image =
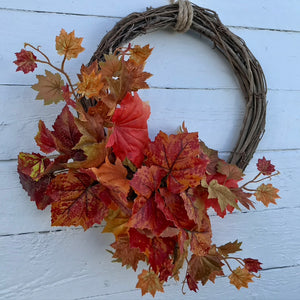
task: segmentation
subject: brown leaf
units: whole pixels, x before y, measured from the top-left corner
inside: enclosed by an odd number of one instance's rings
[[[233,271],[231,275],[229,276],[230,282],[231,284],[235,285],[236,288],[239,289],[242,287],[248,288],[248,283],[253,282],[252,277],[253,279],[254,275],[250,273],[247,269],[239,267],[237,269]]]
[[[244,175],[241,169],[234,165],[229,164],[222,160],[221,159],[218,163],[217,167],[217,171],[222,174],[227,176],[227,180],[233,180],[238,181],[242,180],[242,179]]]
[[[238,240],[235,240],[237,241],[226,243],[228,244],[223,245],[219,247],[218,246],[218,251],[221,255],[227,257],[229,253],[230,254],[234,253],[238,251],[239,251],[243,250],[240,248],[242,244],[242,242],[238,242]]]
[[[276,194],[280,191],[271,184],[266,184],[268,185],[263,184],[257,188],[257,192],[254,194],[257,200],[257,201],[261,201],[267,208],[270,203],[277,204],[275,200],[281,197]]]
[[[159,278],[157,274],[156,274],[152,271],[143,270],[141,274],[138,277],[139,280],[136,286],[136,288],[140,288],[142,292],[142,295],[149,293],[154,297],[157,291],[164,292],[163,285]]]
[[[47,70],[45,70],[45,72],[46,76],[40,75],[36,75],[36,76],[39,81],[38,83],[32,86],[32,89],[38,91],[38,95],[36,97],[37,100],[44,100],[44,104],[47,105],[54,103],[58,103],[60,101],[64,100],[62,89],[64,85],[64,83],[59,73],[54,74]]]

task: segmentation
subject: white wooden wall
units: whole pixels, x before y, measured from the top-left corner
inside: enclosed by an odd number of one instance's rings
[[[79,228],[50,228],[50,210],[38,211],[20,186],[16,169],[18,152],[38,151],[33,139],[36,134],[38,120],[42,119],[50,126],[62,105],[44,107],[41,101],[34,101],[35,93],[29,86],[36,82],[35,74],[24,75],[20,72],[15,73],[14,53],[19,52],[25,41],[42,47],[58,64],[59,60],[55,53],[54,40],[62,27],[69,32],[74,29],[77,36],[85,38],[83,44],[86,50],[77,61],[68,63],[70,72],[75,75],[82,63],[86,63],[102,37],[121,18],[134,11],[143,11],[147,7],[167,4],[168,0],[94,0],[84,1],[0,0],[0,11],[0,200],[0,299],[52,300],[115,299],[141,299],[140,290],[136,290],[137,274],[110,262],[110,254],[105,251],[113,241],[113,235],[101,233],[101,225],[85,232]],[[165,287],[165,294],[157,293],[157,299],[299,299],[300,287],[300,138],[300,0],[194,0],[196,4],[216,10],[224,24],[244,39],[264,69],[268,85],[268,103],[266,132],[253,159],[246,171],[249,177],[253,176],[257,159],[264,156],[271,160],[282,173],[279,177],[273,179],[273,184],[279,188],[282,199],[278,200],[278,205],[266,208],[261,205],[254,211],[229,215],[224,220],[212,215],[212,223],[215,243],[219,244],[238,239],[243,241],[243,257],[253,257],[263,262],[262,278],[251,284],[249,289],[237,290],[229,284],[226,277],[217,279],[216,283],[201,287],[198,294],[189,292],[183,297],[180,285],[172,281]],[[156,48],[145,69],[154,74],[149,82],[152,88],[141,93],[143,100],[150,101],[152,114],[149,124],[152,138],[161,129],[169,133],[174,132],[184,119],[189,131],[198,131],[201,138],[211,147],[219,150],[223,157],[227,156],[237,139],[245,107],[237,82],[223,57],[203,39],[187,34],[178,34],[171,31],[152,33],[139,38],[133,42],[144,45],[148,43]],[[144,299],[152,299],[148,294]]]

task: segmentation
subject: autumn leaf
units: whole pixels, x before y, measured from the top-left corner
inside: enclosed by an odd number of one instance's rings
[[[218,163],[217,168],[217,172],[222,173],[220,174],[226,175],[227,179],[227,180],[231,180],[238,181],[242,180],[244,175],[241,169],[234,165],[229,164],[222,160],[221,159]]]
[[[199,226],[201,226],[203,217],[206,209],[203,194],[203,189],[200,187],[195,187],[197,188],[187,190],[187,191],[180,194],[183,200],[185,209],[190,220],[192,220]]]
[[[243,260],[245,264],[245,268],[250,272],[254,272],[256,273],[260,270],[262,270],[261,266],[262,262],[261,264],[257,259],[245,258],[247,259],[243,259]]]
[[[204,176],[208,160],[199,158],[200,152],[198,133],[185,133],[169,136],[161,131],[156,137],[155,141],[150,143],[145,151],[147,158],[145,162],[147,166],[155,165],[165,170],[167,174],[167,178],[166,180],[168,188],[174,194],[183,192],[185,190],[190,187],[195,187],[199,185],[201,178]]]
[[[164,292],[163,285],[163,284],[160,280],[157,274],[156,274],[152,271],[143,270],[141,274],[138,277],[138,282],[136,286],[136,288],[140,288],[142,292],[142,296],[147,293],[149,293],[154,297],[157,291]]]
[[[40,147],[41,151],[47,154],[51,153],[56,150],[55,138],[50,130],[46,128],[45,124],[41,119],[39,122],[38,128],[39,126],[39,130],[36,136],[35,135],[35,140],[38,146]]]
[[[42,75],[36,75],[37,79],[38,79],[38,83],[32,86],[32,90],[33,89],[39,92],[38,93],[36,97],[37,100],[44,100],[44,104],[47,105],[54,103],[58,103],[59,101],[64,100],[62,89],[64,85],[64,83],[59,73],[54,74],[51,72],[47,70],[45,70],[45,72],[46,76]]]
[[[109,210],[108,214],[105,218],[106,224],[102,232],[105,233],[114,233],[116,240],[119,235],[125,234],[128,232],[128,228],[127,224],[129,219],[130,218],[121,211],[123,210],[118,209],[116,210]]]
[[[138,65],[144,65],[149,56],[151,55],[153,48],[150,48],[149,44],[142,47],[136,44],[132,49],[131,47],[129,51],[130,53],[130,59],[128,59]]]
[[[98,167],[103,164],[104,161],[107,154],[106,147],[106,142],[104,139],[104,141],[100,143],[88,144],[80,147],[80,150],[82,150],[85,156],[85,159],[83,159],[76,161],[68,163],[67,166],[72,169],[77,169],[84,168],[86,169],[94,167]],[[75,146],[74,149],[78,149]]]
[[[25,153],[21,152],[18,157],[18,171],[31,177],[34,181],[38,181],[39,179],[45,175],[46,168],[50,166],[48,165],[51,165],[51,161],[46,157],[36,153],[28,154],[30,153]]]
[[[63,153],[71,157],[76,157],[79,151],[73,149],[79,141],[82,135],[75,124],[74,117],[67,106],[65,106],[60,114],[57,118],[53,126],[54,131],[52,133],[55,138],[56,149],[61,153]]]
[[[277,193],[280,191],[271,184],[266,184],[268,185],[262,184],[262,185],[258,187],[256,193],[254,194],[257,200],[257,201],[261,201],[267,208],[270,203],[277,204],[276,199],[280,198]]]
[[[102,81],[102,75],[99,71],[98,67],[98,63],[99,62],[95,61],[88,67],[82,65],[81,69],[81,73],[82,74],[78,75],[80,81],[78,84],[78,93],[87,98],[98,97],[99,97],[101,91],[104,85]]]
[[[217,167],[218,163],[220,160],[218,156],[218,151],[208,148],[203,141],[200,141],[200,148],[203,153],[208,157],[209,161],[209,162],[207,166],[207,170],[208,174],[215,174],[217,171]]]
[[[66,85],[62,87],[63,97],[66,102],[66,104],[70,106],[75,109],[77,109],[77,106],[75,101],[71,99],[72,93],[70,91],[69,86],[67,83]]]
[[[150,107],[140,99],[136,92],[133,97],[129,92],[121,103],[120,108],[117,108],[113,116],[112,120],[114,124],[113,131],[108,140],[107,147],[112,147],[115,155],[123,161],[126,157],[138,167],[140,167],[144,159],[143,151],[149,141],[147,121],[150,115]]]
[[[233,271],[231,275],[229,276],[230,282],[231,284],[235,285],[236,288],[239,289],[242,287],[248,288],[248,283],[253,282],[252,277],[253,279],[254,275],[250,273],[247,269],[239,267],[237,269]]]
[[[137,194],[139,196],[135,199],[132,210],[132,216],[127,226],[139,229],[147,229],[151,230],[155,234],[160,235],[167,227],[173,225],[170,221],[168,221],[162,211],[158,208],[157,203],[155,198],[157,197],[159,187],[162,179],[165,175],[164,171],[154,166],[148,168],[143,166],[136,173],[131,181],[131,186]]]
[[[204,256],[198,256],[194,254],[193,254],[190,259],[188,263],[187,274],[192,278],[194,283],[201,281],[202,285],[206,284],[208,280],[213,279],[213,281],[215,276],[211,277],[212,274],[223,275],[223,273],[222,268],[223,264],[218,257],[214,255],[208,254]],[[194,285],[191,286],[194,287]]]
[[[202,224],[196,230],[191,232],[191,240],[190,244],[191,250],[194,254],[200,256],[204,256],[208,253],[211,246],[211,242],[212,234],[210,220],[207,214],[206,212],[202,219]]]
[[[57,52],[59,55],[63,55],[69,60],[72,58],[77,58],[79,54],[85,50],[81,45],[83,38],[77,38],[76,39],[74,30],[70,33],[69,34],[63,29],[61,29],[60,35],[56,37],[56,48]]]
[[[113,258],[115,258],[121,261],[122,265],[123,266],[132,267],[135,272],[136,272],[139,261],[144,261],[146,260],[146,256],[142,253],[141,253],[139,249],[130,247],[129,238],[130,237],[126,234],[124,235],[119,235],[117,239],[112,245],[110,246],[116,250],[113,255]]]
[[[103,78],[108,78],[117,77],[120,73],[122,67],[122,63],[119,59],[117,55],[111,54],[104,54],[104,57],[105,61],[100,61],[99,64]]]
[[[50,183],[53,178],[53,174],[48,174],[42,177],[37,181],[34,181],[30,176],[23,173],[18,169],[19,176],[23,189],[27,192],[29,197],[30,197],[30,200],[35,202],[38,209],[42,210],[46,208],[50,203],[51,205],[52,200],[46,193],[46,191]]]
[[[250,208],[250,206],[255,209],[255,207],[252,200],[248,199],[253,195],[251,193],[247,193],[242,190],[242,188],[238,188],[234,189],[231,189],[231,191],[235,194],[236,198],[243,206],[249,210]]]
[[[123,194],[127,197],[130,187],[129,181],[130,180],[126,179],[127,174],[127,170],[126,169],[122,164],[122,163],[118,158],[115,163],[116,164],[111,164],[106,156],[105,163],[100,166],[100,168],[91,168],[91,169],[94,173],[96,176],[98,181],[102,184],[110,189],[114,190]]]
[[[18,71],[23,71],[24,74],[26,74],[30,72],[33,72],[37,66],[36,61],[37,59],[35,55],[30,51],[28,51],[24,49],[22,49],[19,53],[15,53],[15,54],[17,58],[18,59],[13,62],[19,67],[15,70]]]
[[[258,171],[259,171],[264,175],[271,175],[274,171],[275,173],[275,167],[271,162],[270,160],[266,160],[266,159],[264,156],[262,159],[258,159],[257,167]]]
[[[238,240],[235,240],[237,241],[226,243],[228,244],[223,245],[219,247],[218,248],[218,252],[224,257],[228,257],[228,255],[234,253],[238,251],[239,251],[243,250],[240,248],[242,244],[242,242],[238,242]]]
[[[101,193],[104,188],[99,184],[94,184],[94,180],[86,174],[69,171],[68,173],[57,175],[51,182],[47,190],[47,194],[53,201],[51,210],[52,220],[52,226],[82,226],[86,230],[95,224],[100,224],[104,218],[108,213],[108,209],[107,207],[110,203],[101,198]]]
[[[236,202],[236,198],[235,194],[231,192],[229,188],[223,185],[219,184],[217,180],[213,179],[215,180],[210,181],[209,185],[208,186],[209,199],[214,199],[214,198],[218,199],[218,202],[220,206],[222,212],[226,210],[227,205],[229,205],[237,209],[240,209],[237,204]]]

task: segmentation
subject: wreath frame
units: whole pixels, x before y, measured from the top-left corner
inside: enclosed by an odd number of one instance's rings
[[[246,108],[242,126],[238,140],[228,160],[229,164],[235,164],[244,171],[253,156],[264,133],[266,120],[266,110],[267,104],[266,100],[267,88],[266,80],[261,65],[247,46],[244,40],[229,30],[221,21],[218,15],[215,11],[206,8],[200,7],[195,4],[188,1],[181,0],[173,4],[167,5],[156,8],[149,8],[144,12],[139,13],[135,12],[121,19],[102,39],[97,49],[92,56],[88,64],[91,65],[95,60],[104,61],[104,54],[111,53],[122,46],[140,35],[171,27],[180,32],[185,32],[190,30],[201,36],[204,36],[213,42],[216,49],[220,51],[228,61],[239,82],[243,94],[246,101]],[[89,99],[82,103],[85,108],[92,105]]]

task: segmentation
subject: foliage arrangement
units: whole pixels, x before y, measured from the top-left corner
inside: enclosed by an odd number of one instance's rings
[[[136,271],[141,260],[147,266],[138,277],[137,288],[141,288],[142,294],[150,293],[154,296],[157,291],[164,291],[163,284],[172,278],[178,281],[181,269],[186,268],[182,286],[186,284],[190,290],[197,291],[199,281],[204,285],[210,280],[214,283],[216,276],[224,276],[223,267],[230,269],[229,280],[236,288],[247,287],[261,267],[261,263],[256,259],[236,257],[232,255],[241,250],[241,242],[236,241],[220,246],[212,245],[212,232],[208,209],[213,208],[217,215],[224,218],[225,214],[243,206],[247,209],[254,208],[253,196],[267,207],[270,203],[277,204],[278,190],[269,183],[253,188],[257,184],[278,174],[271,162],[264,157],[257,162],[258,175],[250,181],[239,185],[244,176],[242,170],[220,159],[217,152],[208,148],[198,137],[198,133],[189,133],[184,124],[177,134],[168,135],[160,130],[154,141],[149,140],[147,122],[150,115],[150,106],[141,100],[137,91],[148,87],[146,80],[152,75],[144,71],[145,62],[153,50],[148,46],[128,46],[105,56],[105,62],[95,62],[87,67],[82,65],[76,85],[72,83],[64,68],[66,61],[77,57],[84,49],[81,45],[83,39],[75,37],[74,31],[69,33],[62,29],[56,40],[56,52],[63,57],[60,67],[54,66],[46,54],[38,47],[27,44],[16,56],[17,71],[29,72],[34,71],[38,64],[45,64],[57,73],[46,70],[44,75],[37,75],[38,83],[31,87],[38,92],[36,99],[43,100],[46,105],[62,101],[66,104],[54,123],[52,130],[48,129],[42,120],[38,123],[39,130],[35,139],[42,153],[20,153],[18,159],[18,171],[22,185],[39,210],[51,205],[51,226],[82,226],[85,230],[105,220],[104,232],[113,233],[115,237],[111,253],[114,260]],[[85,110],[82,103],[88,99],[94,104]],[[229,262],[239,263],[238,267],[234,270]]]

